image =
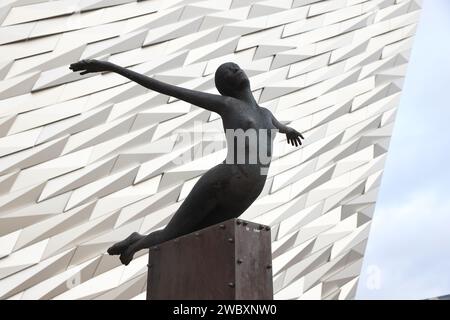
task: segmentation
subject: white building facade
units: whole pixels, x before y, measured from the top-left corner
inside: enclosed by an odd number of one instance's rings
[[[305,136],[304,147],[297,148],[287,144],[284,135],[277,134],[273,159],[264,190],[258,200],[240,217],[272,226],[274,299],[352,299],[355,293],[414,35],[420,14],[420,0],[210,0],[206,1],[186,0],[10,0],[0,3],[0,299],[145,299],[147,252],[139,252],[129,266],[120,265],[119,258],[106,255],[106,248],[135,231],[145,234],[165,226],[202,173],[223,160],[226,148],[221,119],[214,113],[146,89],[118,75],[109,73],[80,76],[68,69],[68,64],[87,58],[104,59],[167,82],[189,88],[214,93],[214,72],[222,62],[237,62],[248,74],[254,94],[260,105],[269,108],[279,120],[295,128]]]

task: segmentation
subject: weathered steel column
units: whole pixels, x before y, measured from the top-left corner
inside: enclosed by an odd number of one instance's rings
[[[273,292],[271,258],[271,236],[269,227],[238,219],[232,219],[204,229],[166,242],[150,249],[149,258],[147,293],[147,299],[151,300],[170,299],[228,299],[232,300],[243,299],[273,300]]]

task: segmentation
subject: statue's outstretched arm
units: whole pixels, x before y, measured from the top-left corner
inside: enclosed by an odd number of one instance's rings
[[[147,88],[158,92],[187,102],[208,110],[221,114],[225,109],[226,98],[220,95],[212,94],[188,89],[166,83],[117,65],[109,62],[91,59],[87,60],[83,60],[70,65],[70,69],[74,71],[81,71],[82,75],[87,73],[108,71],[117,73]]]
[[[270,115],[270,116],[272,120],[272,124],[277,128],[280,133],[286,134],[287,140],[287,142],[293,145],[298,146],[302,145],[301,139],[304,139],[303,135],[294,129],[279,122],[276,118],[268,109],[264,108]]]

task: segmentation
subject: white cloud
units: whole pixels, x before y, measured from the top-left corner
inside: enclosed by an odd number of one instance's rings
[[[368,245],[366,258],[361,276],[357,298],[362,299],[421,299],[448,294],[450,290],[450,254],[450,199],[435,190],[424,190],[411,193],[407,201],[390,206],[384,207],[380,206],[374,218]],[[371,287],[374,267],[379,270],[380,284],[375,290]]]

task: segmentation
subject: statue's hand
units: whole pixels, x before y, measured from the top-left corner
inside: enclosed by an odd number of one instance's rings
[[[69,68],[74,72],[79,71],[83,71],[79,74],[83,75],[88,73],[97,72],[110,71],[112,66],[110,62],[92,59],[87,59],[71,64]]]
[[[290,127],[287,127],[286,135],[288,143],[294,146],[299,146],[302,144],[301,139],[304,139],[303,135],[294,129]]]

